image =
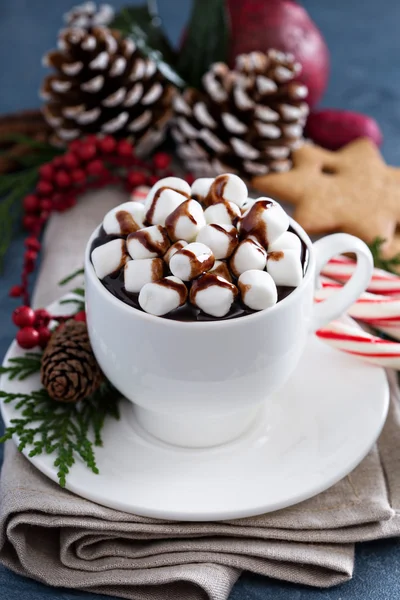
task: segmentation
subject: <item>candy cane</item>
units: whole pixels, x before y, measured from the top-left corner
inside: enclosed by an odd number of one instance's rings
[[[136,188],[135,188],[131,194],[131,200],[135,202],[144,202],[147,196],[150,189],[150,187],[146,186],[140,186]]]
[[[379,366],[391,368],[400,369],[400,343],[388,341],[367,333],[356,326],[347,324],[340,321],[334,321],[328,325],[318,330],[316,334],[319,338],[333,347],[359,357],[366,361]]]
[[[370,292],[383,295],[400,295],[400,276],[388,272],[375,267],[368,290]],[[348,257],[342,256],[338,256],[328,262],[324,267],[322,271],[322,274],[332,279],[345,283],[350,279],[354,272],[356,262]]]
[[[394,325],[400,323],[400,298],[393,297],[365,292],[360,297],[348,310],[348,314],[352,317],[374,325]],[[337,291],[342,288],[342,284],[334,281],[326,277],[321,277],[320,281],[322,286],[321,288],[316,290],[314,298],[318,301],[323,301]]]

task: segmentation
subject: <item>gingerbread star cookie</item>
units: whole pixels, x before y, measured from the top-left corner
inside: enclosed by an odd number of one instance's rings
[[[293,153],[293,168],[288,172],[270,174],[253,179],[252,185],[264,194],[295,205],[294,217],[310,235],[341,231],[353,234],[370,243],[378,237],[385,239],[384,254],[390,256],[400,251],[400,236],[396,234],[396,229],[400,222],[400,169],[386,165],[376,146],[368,138],[359,138],[338,151],[332,152],[310,144],[305,144]]]

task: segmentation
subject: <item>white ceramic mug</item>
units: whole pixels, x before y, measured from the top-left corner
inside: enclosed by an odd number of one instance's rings
[[[120,301],[107,290],[95,274],[90,258],[90,247],[99,230],[94,232],[88,243],[85,258],[87,318],[89,334],[94,353],[104,373],[120,392],[134,403],[135,418],[147,432],[167,443],[190,447],[204,447],[224,443],[237,437],[247,429],[256,418],[261,407],[287,380],[295,368],[304,349],[309,334],[343,313],[365,289],[372,275],[373,263],[369,249],[361,240],[346,234],[335,234],[324,238],[313,244],[305,232],[294,220],[291,225],[308,247],[309,261],[302,284],[287,297],[269,309],[236,319],[205,322],[179,322],[147,314]],[[322,303],[314,304],[313,298],[317,278],[323,266],[332,257],[345,251],[357,254],[357,267],[350,281],[336,294]]]

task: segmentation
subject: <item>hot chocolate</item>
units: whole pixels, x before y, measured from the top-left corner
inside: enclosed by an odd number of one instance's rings
[[[144,203],[127,202],[109,211],[91,248],[91,260],[97,275],[109,292],[122,301],[144,312],[170,319],[185,321],[204,321],[236,318],[269,308],[289,295],[301,282],[307,266],[307,252],[305,244],[289,226],[289,218],[280,205],[269,198],[249,199],[244,182],[237,175],[227,174],[213,179],[196,180],[191,189],[184,180],[172,177],[159,181],[150,191]]]

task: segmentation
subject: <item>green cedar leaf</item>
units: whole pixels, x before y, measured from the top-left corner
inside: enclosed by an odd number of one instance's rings
[[[229,37],[229,23],[224,0],[195,0],[193,6],[185,40],[183,50],[180,54],[177,66],[177,70],[186,82],[191,86],[200,89],[202,77],[214,62],[227,62]]]
[[[373,258],[375,267],[391,272],[398,274],[400,265],[400,253],[397,254],[389,258],[385,258],[382,254],[382,247],[385,243],[386,239],[378,237],[369,245]]]
[[[149,2],[148,5],[126,7],[121,10],[110,25],[110,28],[119,30],[124,36],[132,38],[142,53],[152,59],[157,64],[158,68],[165,78],[177,87],[184,87],[185,83],[174,69],[173,66],[176,60],[175,52],[163,31],[161,25],[161,20],[159,16],[155,2]]]

